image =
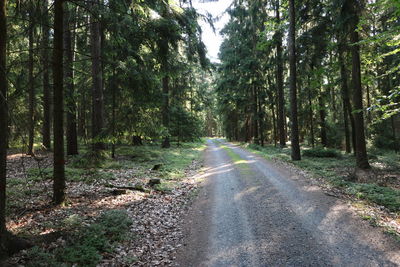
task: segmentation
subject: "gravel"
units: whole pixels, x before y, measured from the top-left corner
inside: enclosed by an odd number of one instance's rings
[[[202,189],[186,220],[184,247],[179,252],[177,266],[400,266],[400,249],[399,244],[363,220],[342,200],[325,194],[321,188],[313,184],[302,174],[278,164],[273,163],[235,146],[225,143],[231,149],[242,158],[242,162],[246,163],[248,167],[243,167],[243,164],[233,164],[226,151],[209,139],[205,163],[206,171],[203,175],[206,180]]]

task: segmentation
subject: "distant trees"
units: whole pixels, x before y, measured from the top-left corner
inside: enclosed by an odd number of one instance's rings
[[[252,40],[252,8],[257,1],[235,1],[228,11],[231,16],[230,21],[222,31],[225,39],[220,51],[220,63],[217,82],[218,104],[225,134],[230,139],[256,143],[256,134],[251,129],[252,122],[250,106],[252,102],[249,85],[258,82],[265,93],[259,94],[259,100],[265,114],[258,124],[263,126],[263,141],[284,146],[288,135],[292,136],[290,144],[297,160],[301,155],[296,143],[301,143],[305,145],[337,148],[356,155],[357,168],[369,169],[366,146],[367,142],[378,147],[394,149],[398,147],[400,131],[399,98],[400,78],[398,68],[400,62],[397,56],[399,43],[394,38],[396,30],[400,27],[397,18],[400,12],[394,1],[375,1],[364,3],[357,1],[343,1],[311,0],[304,5],[297,1],[281,0],[263,1],[266,12],[259,10],[258,28],[263,29],[258,35],[256,46],[247,40]],[[286,46],[282,41],[287,36],[289,41]],[[264,73],[254,77],[253,73]]]

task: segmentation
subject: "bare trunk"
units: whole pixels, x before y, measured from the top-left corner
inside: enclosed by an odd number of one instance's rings
[[[65,169],[64,146],[64,130],[63,132],[64,114],[63,89],[63,10],[63,0],[55,0],[54,5],[54,44],[53,67],[53,75],[54,91],[53,95],[54,99],[54,120],[53,124],[54,144],[54,169],[53,200],[57,206],[65,201]]]
[[[92,131],[92,135],[93,151],[105,150],[105,146],[102,140],[103,131],[104,125],[104,108],[103,85],[103,78],[101,62],[101,38],[100,23],[97,17],[91,16],[91,44],[92,66]],[[97,7],[94,3],[93,8]]]
[[[165,75],[162,80],[163,101],[162,112],[162,122],[167,131],[169,130],[169,123],[170,119],[169,112],[169,85],[169,76]],[[170,146],[170,138],[169,133],[164,136],[164,139],[162,143],[162,148],[169,148]]]
[[[351,4],[353,13],[352,23],[351,27],[350,40],[352,44],[351,48],[352,60],[352,70],[353,92],[353,99],[355,112],[354,115],[356,147],[356,163],[358,168],[363,169],[369,169],[370,167],[368,160],[366,148],[365,131],[364,125],[363,106],[362,100],[363,96],[362,91],[361,76],[360,55],[358,41],[359,43],[359,37],[357,29],[358,24],[359,20],[358,14],[357,1],[353,0]]]
[[[345,136],[345,141],[346,153],[351,153],[351,143],[349,125],[349,116],[350,118],[349,110],[351,110],[351,108],[349,108],[350,103],[349,98],[348,85],[347,76],[347,72],[343,56],[343,45],[339,45],[338,57],[339,61],[340,68],[341,82],[341,88],[343,107],[344,124]]]
[[[290,74],[290,97],[291,129],[291,141],[292,151],[291,156],[292,160],[300,160],[301,158],[300,152],[299,137],[298,123],[297,102],[297,93],[296,74],[297,76],[296,67],[296,60],[295,37],[295,5],[294,0],[289,0],[289,13],[290,17],[289,34],[289,52]]]
[[[6,170],[7,148],[7,137],[8,129],[7,131],[8,119],[8,110],[6,96],[7,98],[7,84],[8,84],[6,76],[6,55],[7,33],[6,10],[6,0],[0,0],[0,248],[5,247],[6,223],[5,225],[6,209]]]
[[[315,147],[315,143],[314,128],[314,120],[312,104],[311,91],[311,85],[309,81],[308,83],[308,87],[309,85],[308,92],[308,100],[309,112],[309,116],[310,122],[309,120],[310,126],[310,132],[311,144],[313,148]],[[308,79],[310,78],[309,76]]]
[[[74,93],[74,73],[73,66],[74,58],[75,34],[75,30],[72,34],[70,27],[72,26],[75,29],[75,18],[76,13],[70,11],[66,5],[66,9],[64,13],[64,29],[65,27],[64,36],[65,73],[66,83],[66,104],[67,112],[66,110],[67,127],[66,131],[67,145],[67,155],[77,155],[78,153],[77,128],[76,115],[76,105]]]
[[[284,112],[284,100],[283,77],[283,68],[282,45],[282,32],[278,31],[276,35],[277,37],[277,42],[276,46],[277,52],[277,70],[276,74],[277,82],[277,89],[278,101],[277,105],[278,109],[277,116],[277,125],[279,137],[279,142],[281,147],[286,146],[286,139],[285,126],[284,119],[285,121]],[[280,17],[279,8],[280,8],[279,1],[281,0],[276,0],[276,20],[279,25],[280,21]]]
[[[29,58],[28,62],[29,78],[29,101],[28,124],[29,129],[28,132],[28,146],[27,155],[33,155],[34,151],[34,125],[35,121],[34,117],[35,97],[34,76],[33,72],[34,66],[34,57],[33,53],[34,45],[34,14],[33,9],[34,11],[33,3],[30,4],[29,19],[29,28],[28,32],[29,46]]]
[[[324,101],[323,96],[319,96],[318,100],[319,106],[320,121],[321,133],[320,131],[321,143],[323,147],[325,147],[327,146],[327,142],[326,123],[326,118],[325,105]],[[320,93],[323,94],[323,92]]]
[[[49,68],[50,70],[49,61],[48,51],[49,45],[49,27],[48,0],[43,0],[42,29],[42,57],[41,55],[43,71],[42,75],[43,93],[43,116],[42,139],[43,145],[47,150],[51,149],[51,98],[49,78]]]

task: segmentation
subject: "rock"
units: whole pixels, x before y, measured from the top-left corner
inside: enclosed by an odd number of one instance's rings
[[[155,164],[151,170],[154,171],[159,170],[161,168],[162,164],[156,164],[156,166]]]
[[[126,190],[122,189],[116,189],[112,190],[111,194],[115,196],[119,195],[122,195],[127,193]]]
[[[148,185],[152,187],[153,186],[157,184],[161,184],[161,180],[158,178],[153,178],[149,180]]]

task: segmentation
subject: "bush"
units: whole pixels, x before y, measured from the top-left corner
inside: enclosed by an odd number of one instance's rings
[[[341,153],[334,149],[324,148],[314,148],[312,149],[304,150],[303,152],[303,156],[309,157],[328,158],[337,158],[341,157]]]

